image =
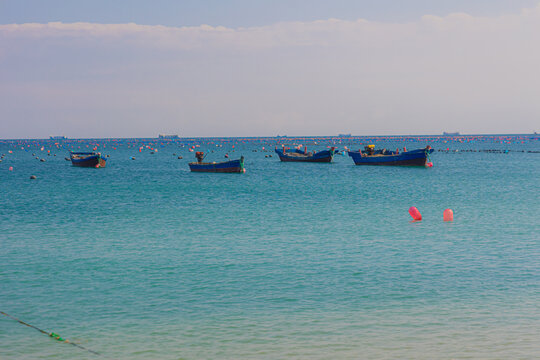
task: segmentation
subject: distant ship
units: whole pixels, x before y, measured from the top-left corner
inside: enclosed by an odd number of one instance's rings
[[[338,134],[338,137],[351,137],[353,136],[349,133],[350,134]]]
[[[68,139],[64,136],[50,136],[50,140],[63,140]]]
[[[460,136],[460,133],[458,132],[443,132],[443,136]]]
[[[160,134],[159,133],[158,138],[163,139],[179,139],[179,136],[175,134]]]

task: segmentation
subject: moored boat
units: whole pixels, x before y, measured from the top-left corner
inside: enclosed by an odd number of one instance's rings
[[[245,173],[244,162],[244,156],[237,160],[233,160],[222,162],[203,162],[204,156],[204,152],[196,152],[197,162],[189,163],[190,170],[193,172],[200,172],[223,173]]]
[[[82,167],[93,167],[98,168],[106,166],[106,159],[102,157],[101,153],[91,152],[70,152],[70,158],[73,166]]]
[[[433,149],[429,146],[423,149],[419,149],[408,151],[399,152],[397,151],[389,151],[385,149],[381,150],[375,150],[373,145],[366,146],[364,151],[349,151],[348,155],[352,158],[356,165],[371,165],[402,166],[425,166],[432,163],[428,162],[429,158],[429,154],[433,152]]]
[[[332,162],[334,156],[337,150],[333,147],[328,150],[325,150],[317,152],[307,152],[306,147],[304,150],[296,149],[287,149],[284,147],[281,149],[276,148],[275,151],[279,157],[282,162]]]

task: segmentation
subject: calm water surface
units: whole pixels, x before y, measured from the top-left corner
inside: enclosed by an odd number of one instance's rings
[[[55,146],[53,142],[0,142],[0,153],[6,154],[0,166],[0,310],[115,359],[331,359],[536,358],[540,353],[540,155],[538,137],[514,137],[504,140],[487,137],[464,142],[375,139],[378,147],[419,149],[429,143],[436,149],[461,150],[433,153],[434,168],[356,167],[348,156],[337,156],[333,164],[304,164],[282,163],[261,148],[273,149],[275,141],[248,141],[229,139],[214,145],[205,140],[159,144],[155,139],[150,146],[159,150],[153,155],[141,140],[110,142],[98,141],[102,153],[111,154],[105,169],[74,168],[65,159],[68,151],[97,141],[69,142]],[[0,317],[0,359],[92,359],[97,357],[74,347],[59,343],[4,316]],[[187,164],[194,156],[188,150],[192,143],[209,152],[207,159],[220,161],[226,152],[233,158],[245,155],[247,174],[190,174]],[[413,223],[407,211],[410,206],[418,207],[425,219]],[[442,214],[447,207],[454,210],[455,222],[443,223]],[[511,150],[507,153],[468,152],[469,148]],[[357,150],[362,139],[340,143]],[[321,140],[309,149],[322,149],[332,143]],[[46,160],[40,163],[32,153]]]

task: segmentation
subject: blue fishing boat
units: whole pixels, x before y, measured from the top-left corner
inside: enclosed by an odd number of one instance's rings
[[[204,152],[196,152],[196,157],[198,161],[196,162],[189,163],[190,170],[193,172],[200,172],[223,173],[245,173],[244,162],[244,156],[237,160],[233,160],[222,162],[203,162],[204,156]]]
[[[101,168],[106,166],[106,159],[102,157],[101,153],[91,152],[70,152],[70,158],[73,166],[82,167],[90,167]]]
[[[284,147],[281,149],[276,148],[275,151],[279,157],[282,162],[332,162],[333,157],[337,150],[333,147],[329,150],[325,150],[317,152],[307,152],[306,147],[304,150],[296,149],[288,149]]]
[[[390,166],[394,165],[401,166],[430,166],[431,161],[428,162],[429,158],[429,154],[433,152],[433,149],[429,146],[423,149],[419,149],[410,151],[397,152],[399,151],[389,151],[385,149],[381,150],[375,150],[373,145],[366,146],[364,151],[349,151],[348,155],[352,158],[356,165],[385,165]]]

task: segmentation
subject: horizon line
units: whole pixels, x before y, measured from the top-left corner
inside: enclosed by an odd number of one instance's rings
[[[77,140],[132,140],[136,139],[141,140],[158,140],[175,141],[184,140],[207,139],[285,139],[309,139],[346,138],[389,138],[412,137],[418,138],[425,137],[446,137],[450,138],[459,137],[484,136],[540,136],[540,134],[534,133],[488,133],[466,134],[459,133],[455,134],[413,134],[391,135],[355,135],[351,134],[325,135],[315,135],[317,136],[307,135],[290,136],[286,135],[266,136],[198,136],[170,138],[148,137],[101,137],[83,138],[73,137],[75,138],[66,137],[62,139],[40,138],[12,138],[0,139],[0,141],[40,140],[54,141]]]

